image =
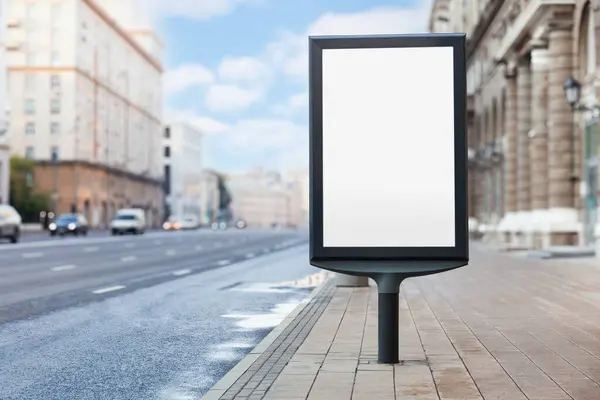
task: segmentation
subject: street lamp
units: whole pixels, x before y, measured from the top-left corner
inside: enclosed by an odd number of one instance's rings
[[[576,79],[570,76],[565,80],[563,87],[568,104],[569,103],[573,110],[577,110],[580,99],[581,93],[581,85]]]

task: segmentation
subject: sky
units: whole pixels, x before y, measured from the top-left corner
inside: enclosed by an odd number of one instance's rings
[[[204,165],[225,172],[235,172],[257,167],[281,170],[308,168],[308,35],[381,34],[426,32],[431,0],[156,0],[141,0],[165,45],[165,72],[163,80],[165,100],[164,115],[166,121],[185,120],[205,133]]]

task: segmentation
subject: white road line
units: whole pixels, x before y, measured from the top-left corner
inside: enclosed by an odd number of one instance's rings
[[[186,269],[182,270],[176,271],[172,273],[175,276],[180,276],[188,274],[192,272],[192,271],[188,269]]]
[[[98,251],[99,248],[97,247],[86,247],[85,249],[84,247],[84,252],[94,252]]]
[[[123,285],[118,285],[116,286],[108,287],[96,290],[91,293],[98,294],[102,294],[123,289],[127,287]]]
[[[247,253],[246,256],[246,258],[250,258],[254,257],[254,253]]]
[[[138,258],[135,256],[124,256],[126,257],[122,257],[121,260],[123,262],[129,262],[134,261]]]
[[[202,250],[203,248],[203,246],[202,245],[198,245],[197,247],[196,245],[196,250]]]
[[[26,253],[22,254],[22,257],[25,258],[29,259],[32,258],[38,258],[43,256],[45,254],[41,252],[37,252],[35,253]]]
[[[218,265],[223,266],[228,264],[231,262],[228,260],[220,260],[218,263]]]
[[[170,255],[174,255],[177,253],[173,250],[167,250],[165,253],[165,255],[172,256]]]
[[[132,248],[136,246],[136,244],[134,243],[126,243],[125,246],[127,248]]]
[[[75,265],[61,265],[63,266],[58,266],[51,268],[51,270],[57,272],[66,270],[70,270],[75,268]]]

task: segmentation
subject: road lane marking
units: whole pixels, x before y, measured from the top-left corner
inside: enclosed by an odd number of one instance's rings
[[[51,270],[57,272],[66,270],[70,270],[75,268],[75,265],[61,265],[63,266],[58,266],[51,268]]]
[[[203,248],[203,246],[202,245],[198,245],[197,247],[196,245],[196,250],[202,250]]]
[[[177,253],[173,250],[167,250],[165,253],[165,255],[172,256],[170,255],[174,255]]]
[[[220,260],[218,263],[219,266],[223,266],[228,264],[231,262],[228,260]]]
[[[84,247],[84,252],[94,252],[98,251],[99,248],[97,247],[86,247],[85,249]]]
[[[250,258],[254,257],[254,253],[247,253],[246,256],[246,258]]]
[[[132,248],[136,246],[136,244],[134,243],[126,243],[125,246],[127,248]]]
[[[138,258],[135,256],[124,256],[126,257],[122,257],[121,260],[123,262],[129,262],[134,261]]]
[[[26,253],[22,254],[22,257],[25,258],[29,259],[32,258],[38,258],[43,256],[45,254],[41,252],[37,252],[35,253]]]
[[[180,276],[188,274],[192,272],[191,270],[187,269],[183,270],[181,270],[173,272],[173,275],[176,276]]]
[[[102,294],[123,289],[127,287],[123,285],[118,285],[116,286],[108,287],[96,290],[91,293],[95,294]]]

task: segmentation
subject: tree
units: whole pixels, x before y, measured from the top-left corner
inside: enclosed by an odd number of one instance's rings
[[[34,189],[34,181],[35,165],[33,161],[17,156],[12,156],[10,162],[10,188],[9,201],[21,215],[24,221],[36,221],[41,211],[48,210],[50,203],[50,197],[48,194],[39,192]]]

